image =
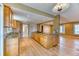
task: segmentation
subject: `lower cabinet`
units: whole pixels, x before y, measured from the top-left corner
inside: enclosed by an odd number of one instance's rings
[[[4,49],[5,53],[4,52],[5,56],[17,56],[18,54],[18,37],[15,38],[5,39],[5,51]]]

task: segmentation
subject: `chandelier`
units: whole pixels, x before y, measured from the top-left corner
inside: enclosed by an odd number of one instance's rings
[[[69,8],[69,4],[67,3],[58,3],[54,6],[53,11],[55,13],[60,13],[61,11],[61,13],[65,11],[65,10]]]

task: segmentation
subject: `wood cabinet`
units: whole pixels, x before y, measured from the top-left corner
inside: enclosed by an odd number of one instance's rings
[[[22,28],[22,22],[18,21],[17,22],[17,28],[21,30]]]
[[[18,56],[18,37],[13,37],[15,38],[6,38],[5,41],[5,49],[4,52],[5,50],[4,56]]]
[[[21,22],[16,20],[12,20],[12,28],[19,29],[20,29],[21,25]]]
[[[11,25],[12,16],[13,14],[11,8],[5,5],[4,6],[4,26],[6,27],[10,27]]]
[[[54,46],[58,45],[59,41],[59,37],[57,36],[55,36],[51,34],[47,34],[34,32],[32,34],[32,38],[39,43],[44,47],[46,48],[50,48]]]
[[[12,20],[12,28],[19,32],[20,33],[20,37],[22,33],[22,22],[16,20]]]
[[[16,20],[12,20],[12,28],[15,28],[16,30],[17,26],[17,21]]]

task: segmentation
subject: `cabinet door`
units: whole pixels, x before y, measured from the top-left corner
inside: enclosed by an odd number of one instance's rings
[[[16,30],[17,26],[16,20],[12,20],[12,28],[15,28]]]
[[[5,54],[3,55],[8,56],[17,56],[18,54],[18,37],[14,37],[16,38],[9,38],[5,39]]]
[[[16,23],[17,25],[17,29],[20,29],[20,22],[18,21]]]
[[[11,9],[7,6],[4,6],[4,26],[6,27],[10,27],[11,25],[12,13]]]
[[[17,28],[20,33],[22,29],[22,23],[19,21],[17,21]]]

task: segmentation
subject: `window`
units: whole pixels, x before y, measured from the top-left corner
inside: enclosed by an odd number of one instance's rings
[[[79,24],[75,24],[74,27],[74,34],[79,34]]]
[[[65,33],[65,26],[64,25],[60,25],[60,33]]]

